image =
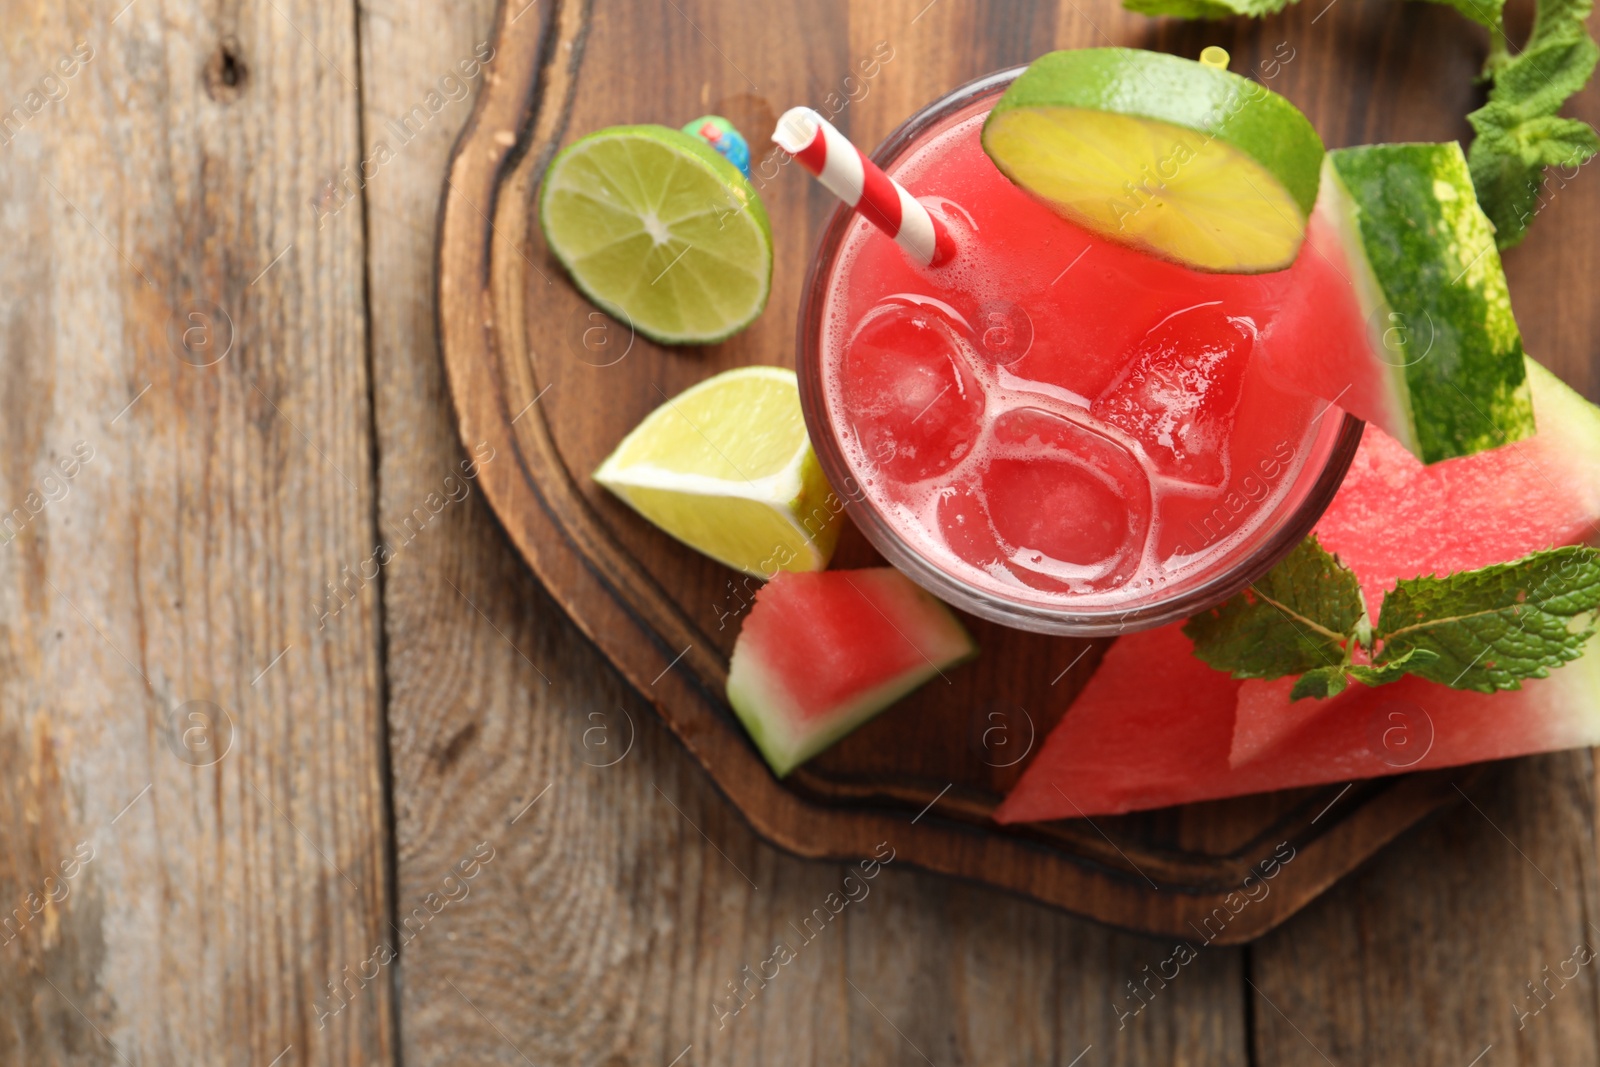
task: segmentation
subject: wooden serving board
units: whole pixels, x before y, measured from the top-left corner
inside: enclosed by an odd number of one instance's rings
[[[479,479],[517,548],[570,616],[650,702],[738,810],[768,839],[806,857],[859,858],[886,840],[906,862],[1024,894],[1124,928],[1189,937],[1254,866],[1287,840],[1298,851],[1265,899],[1240,913],[1215,941],[1242,942],[1271,929],[1408,827],[1457,799],[1466,772],[1439,772],[1204,804],[1132,816],[1003,829],[987,817],[1097,664],[1104,644],[1023,633],[968,619],[983,651],[978,661],[923,689],[780,783],[770,774],[722,699],[729,655],[753,583],[676,544],[601,491],[587,476],[622,436],[660,402],[715,372],[749,363],[790,365],[803,270],[834,203],[799,171],[762,164],[776,114],[796,102],[819,107],[861,145],[875,144],[916,107],[964,81],[1056,48],[1124,44],[1194,55],[1207,43],[1230,48],[1234,70],[1250,73],[1303,106],[1331,144],[1464,138],[1484,36],[1442,5],[1347,0],[1333,16],[1320,0],[1262,24],[1190,25],[1128,16],[1113,1],[821,0],[803,5],[712,0],[513,0],[498,12],[494,60],[446,176],[438,258],[438,330],[465,445],[496,450]],[[544,247],[533,209],[540,178],[554,151],[577,136],[609,124],[654,121],[676,126],[709,111],[726,115],[747,134],[778,249],[771,306],[750,329],[718,347],[667,349],[633,336],[582,300]],[[1577,232],[1553,253],[1515,265],[1513,286],[1542,307],[1559,292],[1581,297],[1587,259]],[[1593,335],[1540,333],[1549,316],[1524,322],[1532,351],[1552,352]],[[850,529],[838,553],[837,566],[873,565],[874,552]]]

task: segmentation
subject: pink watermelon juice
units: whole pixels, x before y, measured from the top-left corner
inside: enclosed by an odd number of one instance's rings
[[[983,153],[978,134],[1002,82],[918,131],[886,164],[886,170],[949,225],[961,249],[952,266],[918,267],[887,237],[858,216],[835,222],[836,241],[825,240],[802,321],[801,378],[812,435],[834,484],[846,494],[854,518],[884,555],[947,600],[998,621],[1054,632],[1095,633],[1153,625],[1217,602],[1259,575],[1314,523],[1350,457],[1360,427],[1324,401],[1274,382],[1263,357],[1275,312],[1304,288],[1319,264],[1258,276],[1199,273],[1098,238],[1057,216],[1007,180]],[[1314,307],[1300,307],[1295,334],[1361,335],[1352,301],[1329,300],[1321,323]]]

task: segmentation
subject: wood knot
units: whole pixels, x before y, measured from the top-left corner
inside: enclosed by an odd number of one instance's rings
[[[204,72],[204,82],[207,93],[215,101],[225,104],[234,102],[242,93],[248,79],[248,68],[241,57],[238,41],[230,35],[222,40],[207,62]]]
[[[431,753],[438,772],[442,774],[447,771],[456,763],[479,734],[480,726],[475,720],[463,727],[451,737],[449,741],[442,746],[435,747]]]

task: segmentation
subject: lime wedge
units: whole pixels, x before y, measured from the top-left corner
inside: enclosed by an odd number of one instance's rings
[[[668,400],[646,417],[599,467],[593,477],[653,524],[687,545],[731,567],[765,578],[781,571],[813,571],[825,568],[837,540],[842,507],[822,472],[807,436],[794,371],[751,365],[719,374]]]
[[[663,126],[641,125],[606,128],[581,139],[557,154],[544,179],[538,214],[548,245],[586,296],[605,311],[656,341],[670,344],[719,342],[748,325],[764,309],[770,289],[773,256],[770,224],[753,187],[733,165],[699,139]]]
[[[1134,49],[1102,48],[1049,53],[1035,61],[1002,96],[985,123],[982,146],[1003,173],[1068,219],[1104,237],[1198,269],[1218,272],[1257,273],[1286,268],[1297,255],[1317,192],[1324,145],[1306,117],[1286,99],[1241,76],[1178,57]]]

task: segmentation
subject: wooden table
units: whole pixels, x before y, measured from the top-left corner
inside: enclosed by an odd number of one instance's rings
[[[1574,947],[1600,944],[1594,757],[1587,751],[1513,762],[1449,814],[1411,834],[1274,933],[1244,949],[1206,948],[1172,980],[1141,985],[1173,949],[988,891],[895,867],[734,1016],[728,990],[841,881],[841,867],[792,859],[757,841],[665,731],[541,593],[467,476],[435,345],[432,253],[442,170],[481,73],[493,4],[144,1],[65,5],[12,0],[0,7],[0,105],[17,111],[0,131],[0,489],[7,535],[0,549],[0,1064],[683,1064],[1575,1064],[1600,1062],[1596,971]],[[1131,39],[1132,16],[1092,26],[1073,0],[874,5],[905,54],[982,43],[994,68],[1051,46]],[[1334,10],[1297,10],[1250,31],[1259,45],[1365,33],[1377,49],[1422,33],[1459,38],[1445,8],[1349,0]],[[1600,333],[1600,311],[1516,292],[1532,347],[1578,387],[1600,396],[1587,348]],[[645,20],[666,49],[716,37],[691,0],[596,0],[595,18]],[[1597,218],[1600,184],[1582,175],[1559,192],[1510,264],[1550,253],[1554,233]],[[1426,90],[1397,71],[1391,84],[1362,88],[1376,108]],[[1153,43],[1193,52],[1204,31],[1164,26]],[[1566,269],[1593,277],[1600,252],[1565,243]],[[733,69],[706,69],[709,98],[739,90]],[[821,0],[809,16],[782,6],[785,25],[839,14]],[[597,767],[599,740],[626,756]],[[1592,90],[1576,113],[1600,113]]]

